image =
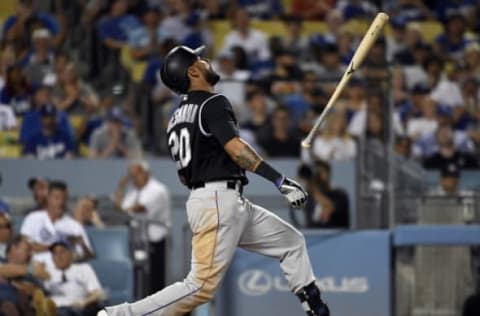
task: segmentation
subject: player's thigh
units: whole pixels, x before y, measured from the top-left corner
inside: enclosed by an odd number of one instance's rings
[[[215,191],[209,190],[196,191],[190,197],[187,203],[187,208],[188,218],[192,231],[192,270],[193,276],[197,281],[202,282],[208,280],[212,281],[212,286],[219,282],[223,276],[226,268],[231,261],[240,238],[242,230],[248,220],[248,214],[239,196],[235,191],[229,190],[219,190]]]
[[[290,224],[271,212],[255,204],[249,204],[250,217],[245,229],[240,240],[239,246],[244,249],[250,251],[273,257],[282,257],[288,251],[303,247],[305,241],[302,234]]]

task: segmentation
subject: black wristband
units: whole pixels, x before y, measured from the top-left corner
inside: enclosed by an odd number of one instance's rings
[[[262,161],[257,168],[256,167],[255,173],[263,177],[272,182],[278,187],[283,179],[283,175],[278,172],[274,168],[264,161]]]

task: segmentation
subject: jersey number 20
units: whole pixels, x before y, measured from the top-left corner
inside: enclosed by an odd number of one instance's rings
[[[177,167],[180,169],[187,167],[191,160],[190,134],[187,128],[181,128],[178,135],[174,130],[170,135],[168,141],[168,145],[170,148],[172,157],[177,163]]]

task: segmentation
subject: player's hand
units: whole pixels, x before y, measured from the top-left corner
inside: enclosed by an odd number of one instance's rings
[[[301,185],[294,181],[290,179],[285,177],[278,187],[278,188],[282,194],[287,200],[290,205],[295,208],[299,208],[304,206],[308,195],[305,191],[301,186]]]

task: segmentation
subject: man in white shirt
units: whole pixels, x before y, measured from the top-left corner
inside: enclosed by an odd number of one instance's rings
[[[20,232],[23,236],[27,237],[32,244],[34,255],[33,260],[43,262],[49,265],[53,265],[49,248],[56,240],[63,239],[69,240],[74,246],[76,260],[82,260],[93,257],[93,251],[85,230],[81,225],[68,215],[65,214],[66,204],[68,196],[66,183],[59,181],[53,181],[49,183],[46,209],[30,213],[25,219],[22,225]]]
[[[264,61],[270,59],[270,53],[266,36],[260,31],[252,29],[250,25],[250,18],[247,11],[239,8],[235,11],[233,23],[235,29],[228,33],[225,38],[223,50],[231,50],[234,46],[239,46],[244,49],[247,54],[249,63],[251,64],[260,61]]]
[[[146,226],[150,252],[149,256],[151,269],[150,282],[150,292],[154,293],[163,288],[165,284],[165,259],[166,237],[168,236],[171,225],[170,196],[166,187],[151,175],[149,164],[145,161],[133,161],[130,166],[128,175],[121,179],[115,194],[115,204],[124,211],[128,213],[141,222],[149,224]],[[131,181],[132,187],[125,193],[126,186]]]
[[[49,296],[53,301],[57,307],[57,316],[86,316],[95,315],[101,308],[100,302],[104,296],[102,288],[96,275],[92,267],[87,263],[73,263],[73,253],[69,243],[63,240],[60,240],[53,243],[50,247],[54,265],[47,270],[50,275],[50,279],[44,282],[44,287],[50,294]]]

